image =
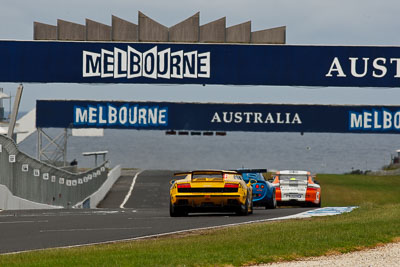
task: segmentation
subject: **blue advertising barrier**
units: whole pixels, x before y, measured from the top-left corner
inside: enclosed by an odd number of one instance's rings
[[[400,47],[362,46],[259,45],[243,44],[190,44],[156,43],[76,42],[56,41],[0,41],[0,82],[76,83],[126,83],[171,84],[205,84],[317,86],[382,87],[398,87],[400,83]]]
[[[209,131],[242,131],[265,132],[315,132],[350,133],[400,133],[400,106],[369,106],[327,105],[292,105],[270,104],[239,104],[203,103],[144,102],[100,101],[85,101],[73,100],[69,101],[53,100],[38,100],[36,108],[36,126],[40,128],[103,128],[149,130],[176,130]]]

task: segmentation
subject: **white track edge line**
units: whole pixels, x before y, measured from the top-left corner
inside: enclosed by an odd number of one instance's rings
[[[143,172],[143,170],[142,170],[135,174],[135,175],[133,179],[129,190],[123,201],[120,206],[121,210],[122,208],[123,210],[126,203],[129,199],[131,195],[137,178],[139,174]]]
[[[281,220],[290,219],[306,219],[304,218],[290,218],[294,215],[288,215],[282,217],[266,219],[256,220],[237,223],[229,224],[214,226],[200,228],[196,228],[176,231],[158,234],[149,235],[145,236],[116,240],[99,242],[89,243],[76,245],[45,248],[20,251],[5,253],[0,253],[0,255],[18,254],[23,253],[39,251],[53,249],[64,249],[80,247],[96,245],[109,244],[131,241],[146,239],[162,237],[170,235],[179,234],[189,232],[194,232],[204,230],[209,230],[223,228],[231,227],[241,225],[251,224],[255,223]],[[297,213],[302,214],[308,211]]]

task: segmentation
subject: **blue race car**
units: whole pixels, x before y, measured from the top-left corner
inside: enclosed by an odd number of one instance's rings
[[[273,209],[277,207],[277,202],[275,196],[275,187],[269,182],[265,180],[262,174],[268,171],[265,169],[240,169],[236,171],[241,173],[244,181],[247,183],[252,179],[257,181],[256,183],[252,183],[253,191],[253,206],[263,206],[267,209]]]

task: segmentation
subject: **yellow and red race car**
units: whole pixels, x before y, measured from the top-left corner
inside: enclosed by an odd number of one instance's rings
[[[212,211],[235,212],[240,215],[247,215],[253,213],[252,196],[252,188],[251,183],[256,181],[250,181],[247,185],[240,173],[235,171],[215,170],[198,170],[190,172],[175,173],[174,178],[179,180],[171,180],[170,197],[170,217],[185,216],[192,212],[207,212]]]
[[[285,171],[279,171],[275,173],[272,178],[273,178],[272,184],[276,189],[276,200],[279,205],[307,205],[321,207],[321,190],[320,186],[317,181],[314,180],[314,178],[309,171],[283,170]]]

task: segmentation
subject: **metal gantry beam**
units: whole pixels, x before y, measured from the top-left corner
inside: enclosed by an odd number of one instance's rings
[[[46,161],[55,166],[59,166],[60,161],[64,167],[67,165],[67,147],[68,133],[68,129],[64,129],[62,133],[58,134],[56,137],[52,137],[46,133],[44,131],[42,128],[37,128],[38,137],[37,146],[37,156],[38,160],[42,161],[42,160]],[[43,136],[46,141],[47,142],[43,142]]]
[[[205,24],[200,25],[200,13],[198,12],[192,16],[170,27],[165,26],[152,19],[139,11],[138,14],[138,24],[133,23],[114,16],[111,19],[111,26],[107,25],[88,19],[85,20],[85,25],[75,23],[59,19],[56,26],[38,22],[34,22],[34,32],[33,36],[34,40],[60,40],[83,41],[120,41],[143,42],[186,42],[195,43],[199,42],[206,43],[246,43],[269,44],[286,44],[286,26],[267,29],[251,32],[251,21],[246,22],[228,27],[226,27],[226,17],[221,18]]]

